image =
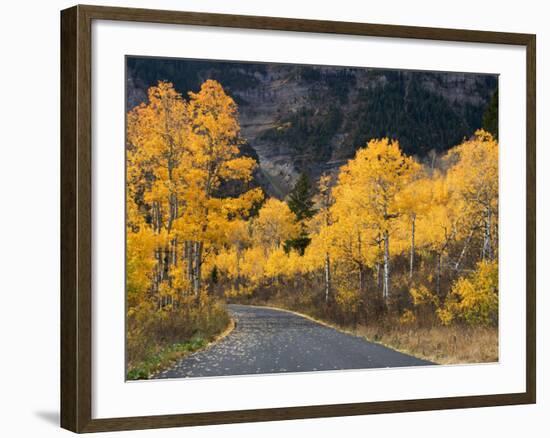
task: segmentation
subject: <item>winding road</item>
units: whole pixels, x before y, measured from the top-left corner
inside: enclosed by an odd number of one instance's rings
[[[175,366],[157,374],[154,378],[170,378],[257,374],[288,372],[400,367],[432,365],[432,363],[399,352],[356,336],[344,333],[291,312],[272,308],[241,305],[227,305],[236,325],[232,332],[224,338],[203,350],[181,359]]]

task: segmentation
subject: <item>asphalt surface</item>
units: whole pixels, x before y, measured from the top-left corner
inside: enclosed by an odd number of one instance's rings
[[[181,359],[175,366],[158,374],[153,378],[170,378],[257,374],[310,371],[400,367],[431,365],[432,363],[404,354],[358,337],[341,332],[290,312],[269,308],[241,305],[229,305],[228,307],[236,323],[234,330],[227,336],[203,350]]]

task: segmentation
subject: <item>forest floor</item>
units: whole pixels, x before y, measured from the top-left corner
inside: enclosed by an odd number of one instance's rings
[[[454,326],[447,327],[443,326],[426,327],[408,327],[397,324],[390,329],[385,325],[360,325],[350,330],[354,333],[372,341],[377,342],[408,354],[441,364],[493,363],[499,361],[498,328]]]
[[[235,323],[234,319],[230,319],[226,328],[220,333],[206,337],[199,334],[187,341],[157,347],[154,352],[147,354],[142,360],[135,364],[129,364],[127,375],[128,380],[136,380],[153,378],[159,373],[174,366],[177,362],[194,353],[205,349],[226,337],[235,329]]]

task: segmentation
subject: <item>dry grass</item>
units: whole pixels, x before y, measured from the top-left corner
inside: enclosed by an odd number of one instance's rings
[[[200,337],[196,337],[187,342],[181,343],[171,344],[163,348],[158,348],[156,352],[146,357],[140,362],[128,367],[127,376],[128,380],[149,379],[159,372],[173,366],[179,360],[199,350],[203,349],[227,336],[235,328],[235,321],[231,319],[226,329],[220,334],[212,338],[208,341]]]
[[[437,326],[430,328],[404,327],[399,325],[390,328],[386,325],[373,325],[371,326],[358,326],[352,330],[355,334],[362,336],[371,341],[377,342],[402,352],[440,364],[490,363],[498,361],[498,328],[453,326],[449,327]]]
[[[423,325],[416,324],[404,325],[394,316],[387,315],[376,322],[368,324],[360,323],[356,325],[343,324],[334,318],[333,314],[322,310],[322,306],[306,300],[300,300],[301,294],[294,294],[290,300],[287,296],[277,296],[264,299],[255,298],[239,301],[243,304],[267,305],[300,313],[317,321],[348,333],[363,337],[370,341],[378,343],[407,354],[441,364],[491,363],[499,360],[498,327],[477,327],[461,325],[442,326],[434,322],[425,321]]]
[[[137,379],[146,378],[157,371],[168,366],[178,359],[190,353],[203,348],[223,334],[231,325],[231,321],[224,304],[220,302],[204,298],[198,307],[193,296],[189,302],[175,309],[158,311],[154,308],[146,307],[136,310],[129,315],[127,319],[126,352],[127,362],[127,375],[129,379]]]

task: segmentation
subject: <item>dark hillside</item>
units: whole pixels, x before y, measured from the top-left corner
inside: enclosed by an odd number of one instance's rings
[[[263,186],[269,194],[281,197],[286,195],[301,172],[305,172],[316,178],[321,172],[336,168],[350,157],[371,138],[386,137],[398,139],[403,150],[408,154],[423,159],[432,151],[443,152],[462,141],[483,125],[483,117],[498,86],[498,78],[494,75],[459,73],[419,72],[377,69],[185,60],[129,57],[127,61],[127,106],[130,108],[145,100],[147,88],[161,80],[169,80],[184,96],[189,91],[196,91],[205,79],[217,79],[239,105],[242,132],[254,154],[259,158],[261,168],[256,174],[257,183]]]

